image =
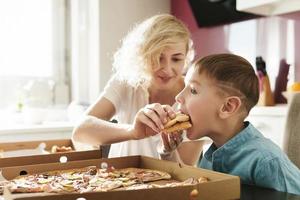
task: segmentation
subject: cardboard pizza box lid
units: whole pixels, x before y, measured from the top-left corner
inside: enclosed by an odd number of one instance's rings
[[[73,148],[73,149],[75,148],[73,143],[71,139],[62,139],[60,140],[42,140],[32,141],[14,142],[0,143],[0,149],[4,151],[25,150],[23,149],[34,149],[38,147],[41,143],[45,143],[46,146],[45,149],[46,150],[50,151],[53,145],[62,146],[69,146]]]
[[[102,157],[100,149],[79,150],[76,146],[71,139],[65,139],[61,140],[51,140],[31,141],[11,143],[0,143],[0,148],[4,151],[10,152],[10,151],[14,153],[17,152],[14,156],[8,157],[0,158],[0,169],[4,167],[29,165],[45,163],[60,162],[79,160],[93,159],[97,158],[97,159]],[[67,152],[51,153],[51,149],[53,145],[62,146],[70,146],[75,151]],[[23,156],[18,156],[18,151],[22,152],[23,151],[28,151],[34,155],[29,155],[23,154]],[[45,150],[43,149],[42,151],[36,148],[42,144],[46,145],[45,146]],[[32,152],[35,148],[38,152]]]
[[[175,200],[192,199],[196,200],[204,199],[208,200],[219,199],[240,199],[240,181],[239,177],[207,170],[179,164],[174,162],[158,160],[157,159],[141,156],[130,156],[125,157],[106,159],[94,159],[82,161],[72,161],[65,163],[55,163],[21,166],[10,167],[1,169],[3,176],[7,179],[13,179],[21,173],[35,173],[56,170],[70,169],[91,166],[96,166],[100,167],[104,165],[113,166],[116,168],[122,168],[133,167],[153,169],[169,172],[174,180],[182,181],[192,177],[196,178],[202,176],[209,178],[209,182],[197,184],[197,185],[166,188],[159,188],[135,190],[123,190],[104,192],[96,192],[77,194],[52,194],[47,193],[25,194],[11,194],[6,192],[5,196],[9,196],[9,200],[14,199],[22,200],[33,199],[39,199],[52,200],[56,199],[65,200],[79,200],[113,199],[141,199],[145,200],[156,199],[170,199]]]

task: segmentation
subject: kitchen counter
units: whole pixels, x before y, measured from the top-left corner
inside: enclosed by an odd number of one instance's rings
[[[270,139],[274,142],[281,148],[283,148],[284,138],[285,127],[288,108],[287,104],[282,104],[284,105],[268,106],[256,106],[251,110],[249,115],[246,119],[246,120],[251,122],[264,136]]]
[[[275,106],[256,106],[252,108],[249,115],[254,116],[261,115],[278,116],[286,116],[288,108],[287,104],[279,104]]]
[[[0,141],[3,142],[36,140],[53,139],[70,139],[75,122],[75,120],[70,120],[68,116],[68,111],[66,107],[56,107],[55,106],[48,108],[29,108],[25,109],[21,112],[16,111],[8,108],[4,110],[0,110]]]
[[[70,122],[47,122],[49,123],[37,124],[13,124],[1,125],[0,128],[0,141],[3,142],[7,142],[22,141],[30,140],[53,139],[67,139],[71,138],[72,131],[74,126],[74,124]]]

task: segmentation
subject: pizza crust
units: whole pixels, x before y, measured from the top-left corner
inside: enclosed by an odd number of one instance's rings
[[[189,116],[185,114],[181,113],[176,113],[176,117],[175,118],[170,120],[164,125],[164,129],[162,131],[166,133],[172,133],[172,132],[184,130],[190,128],[192,126],[189,120],[190,120]]]
[[[177,123],[178,122],[182,122],[189,121],[189,116],[182,113],[176,113],[176,117],[174,119],[170,119],[164,126],[165,129],[170,127]]]
[[[3,194],[4,190],[4,187],[8,185],[9,183],[9,181],[0,181],[0,194]]]
[[[157,170],[148,169],[134,168],[127,168],[123,170],[126,170],[133,173],[137,176],[138,176],[139,180],[143,182],[149,182],[154,181],[167,179],[171,179],[171,175],[169,173]]]
[[[171,133],[177,131],[185,130],[193,126],[191,124],[189,121],[185,121],[187,122],[178,123],[173,126],[172,126],[168,128],[163,129],[163,132],[167,133]]]
[[[73,151],[72,147],[68,146],[62,146],[60,147],[56,145],[54,145],[53,147],[52,145],[51,152],[52,153],[58,153],[65,152],[69,152]]]

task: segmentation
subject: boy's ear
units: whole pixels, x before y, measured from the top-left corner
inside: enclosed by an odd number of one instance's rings
[[[239,97],[235,96],[229,96],[231,97],[227,97],[223,105],[221,106],[219,116],[223,119],[230,117],[233,114],[238,111],[242,104],[241,99]]]

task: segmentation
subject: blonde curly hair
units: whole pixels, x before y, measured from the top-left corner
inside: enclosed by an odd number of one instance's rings
[[[186,43],[186,57],[185,68],[193,60],[194,56],[193,44],[190,38],[190,34],[186,26],[174,16],[167,14],[162,14],[160,15],[156,15],[135,26],[131,32],[123,39],[121,47],[114,53],[113,69],[115,72],[116,77],[134,87],[136,87],[141,84],[148,84],[151,77],[151,72],[154,66],[159,66],[159,59],[162,52],[166,47],[182,42]]]

